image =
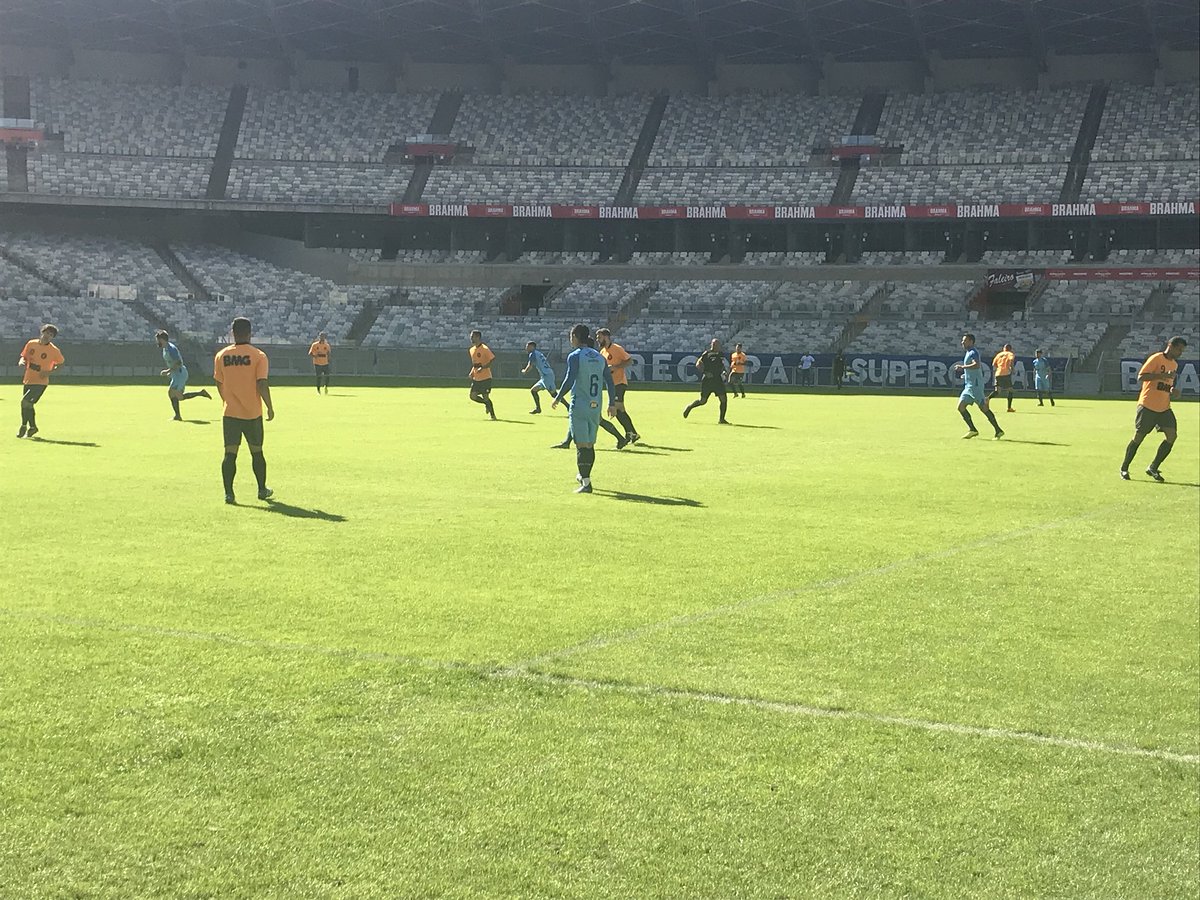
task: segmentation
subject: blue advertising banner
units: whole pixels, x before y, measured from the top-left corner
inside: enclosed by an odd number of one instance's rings
[[[1180,359],[1176,382],[1183,396],[1200,397],[1200,375],[1198,369],[1200,362],[1193,360],[1184,360]],[[1122,359],[1120,363],[1121,371],[1121,389],[1125,392],[1138,392],[1140,388],[1137,375],[1145,359]]]
[[[953,366],[962,362],[962,356],[919,356],[847,354],[844,359],[847,384],[887,387],[949,389],[962,387],[962,377],[954,373]],[[658,352],[630,352],[634,362],[628,370],[631,380],[661,383],[697,383],[700,377],[695,369],[696,353]],[[802,383],[800,366],[802,355],[797,353],[765,354],[747,355],[747,383],[784,385]],[[821,354],[814,357],[812,383],[826,385],[832,384],[833,354]],[[1018,359],[1013,371],[1013,383],[1016,388],[1032,388],[1033,375],[1031,357]],[[1065,360],[1051,359],[1057,388],[1062,384]],[[992,373],[989,361],[985,359],[983,368],[986,380],[990,385]]]

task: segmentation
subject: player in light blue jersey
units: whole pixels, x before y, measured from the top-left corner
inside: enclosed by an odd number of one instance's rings
[[[964,439],[974,438],[979,434],[966,407],[976,404],[995,430],[995,438],[1000,439],[1004,435],[988,405],[987,395],[984,386],[985,382],[980,353],[975,347],[975,336],[969,333],[962,337],[961,344],[965,351],[963,363],[954,365],[954,369],[963,375],[964,385],[959,401],[958,410],[969,429]]]
[[[1055,402],[1051,392],[1053,371],[1050,361],[1044,357],[1042,349],[1037,349],[1032,364],[1034,371],[1034,386],[1037,396],[1039,406],[1044,406],[1043,394],[1049,399],[1051,407],[1055,407]]]
[[[163,361],[167,367],[159,373],[169,377],[169,396],[174,412],[174,421],[182,421],[179,405],[180,401],[198,397],[212,398],[207,389],[195,392],[185,392],[188,378],[188,370],[176,345],[170,341],[167,331],[159,330],[155,335],[156,341],[162,352]]]
[[[539,380],[532,386],[530,391],[534,401],[534,409],[530,411],[531,416],[542,412],[539,394],[540,390],[545,390],[553,397],[556,393],[556,381],[553,369],[543,352],[537,349],[536,341],[528,341],[525,348],[528,355],[527,365],[521,370],[524,375],[535,369],[539,374]]]
[[[571,391],[570,416],[571,432],[576,443],[579,486],[576,493],[592,493],[591,472],[595,459],[594,447],[601,420],[602,385],[607,390],[609,401],[609,417],[614,416],[620,407],[616,400],[613,379],[606,360],[594,347],[594,341],[587,326],[577,323],[570,332],[571,345],[575,349],[568,355],[566,372],[562,386],[551,407],[555,408],[569,390]]]

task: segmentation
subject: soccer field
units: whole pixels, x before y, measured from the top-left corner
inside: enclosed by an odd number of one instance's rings
[[[189,400],[174,423],[164,388],[53,385],[38,408],[41,441],[16,441],[18,388],[0,396],[0,414],[11,427],[0,454],[6,596],[0,616],[0,896],[33,897],[1194,897],[1200,886],[1200,407],[1177,403],[1181,437],[1158,485],[1142,474],[1159,440],[1147,438],[1126,483],[1116,473],[1133,425],[1133,401],[1074,400],[998,414],[1007,438],[964,441],[954,397],[756,395],[730,402],[731,428],[716,425],[716,401],[682,419],[690,394],[633,390],[627,403],[644,443],[619,452],[600,434],[592,496],[574,495],[575,452],[549,449],[566,431],[562,410],[530,417],[526,390],[497,389],[495,423],[462,390],[274,387],[277,419],[267,425],[266,455],[276,503],[255,501],[248,454],[240,455],[237,508],[222,503],[219,401]]]

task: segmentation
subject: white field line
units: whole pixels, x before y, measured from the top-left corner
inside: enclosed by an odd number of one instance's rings
[[[1138,748],[1092,740],[1046,735],[1016,730],[966,725],[844,709],[830,709],[793,703],[717,694],[663,686],[607,682],[507,668],[502,669],[380,652],[242,637],[221,633],[214,633],[0,608],[0,615],[28,621],[37,621],[93,631],[183,640],[288,653],[325,656],[329,658],[408,666],[444,673],[470,673],[491,680],[514,680],[591,691],[660,699],[741,707],[787,715],[869,723],[874,725],[1058,747],[1117,756],[1192,764],[1200,763],[1200,754]]]
[[[822,594],[857,582],[884,576],[933,561],[949,558],[968,552],[1027,536],[1031,533],[1057,529],[1107,511],[1114,507],[1104,507],[1050,522],[1026,526],[932,553],[910,557],[873,568],[854,571],[842,576],[820,580],[798,587],[761,595],[737,602],[680,615],[626,630],[597,635],[587,640],[528,659],[512,663],[507,668],[513,672],[526,672],[559,660],[592,652],[615,645],[629,643],[663,631],[696,625],[713,619],[794,599],[809,593]]]

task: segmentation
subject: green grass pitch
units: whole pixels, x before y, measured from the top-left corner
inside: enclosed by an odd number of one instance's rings
[[[7,897],[303,897],[608,898],[865,897],[1196,897],[1200,887],[1200,407],[1179,403],[1180,438],[1160,486],[1141,474],[1159,441],[1148,437],[1127,484],[1116,473],[1132,429],[1133,401],[1065,400],[1052,410],[1021,397],[1002,441],[965,440],[953,397],[755,395],[729,404],[734,428],[717,426],[715,402],[682,420],[687,394],[634,390],[628,405],[645,443],[617,453],[601,434],[591,497],[574,495],[575,453],[549,449],[565,432],[563,411],[530,416],[526,390],[497,389],[495,423],[460,390],[279,387],[265,447],[277,505],[255,501],[248,455],[240,456],[238,508],[222,504],[219,402],[192,399],[174,424],[163,388],[53,385],[38,408],[42,441],[16,441],[18,389],[1,396],[0,487],[5,595],[0,612],[0,895]]]

